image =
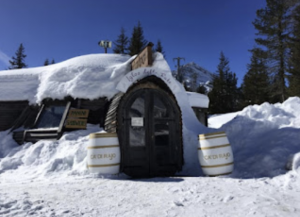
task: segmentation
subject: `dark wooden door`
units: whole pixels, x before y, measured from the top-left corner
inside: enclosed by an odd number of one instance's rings
[[[118,122],[122,123],[119,127],[119,132],[121,132],[120,141],[122,153],[122,167],[123,172],[133,177],[172,176],[177,171],[181,169],[182,163],[181,133],[180,112],[177,105],[170,95],[160,89],[148,88],[142,88],[131,92],[120,105],[120,114]]]

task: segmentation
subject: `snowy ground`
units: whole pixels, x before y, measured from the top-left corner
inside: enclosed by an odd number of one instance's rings
[[[86,147],[89,133],[96,132],[102,130],[95,126],[90,125],[88,131],[78,131],[66,134],[57,142],[41,141],[33,145],[29,143],[18,147],[7,132],[0,132],[0,216],[142,216],[283,216],[300,217],[300,98],[290,98],[285,103],[272,105],[267,103],[259,106],[250,106],[239,112],[232,114],[214,116],[209,119],[209,126],[226,132],[233,150],[235,161],[235,169],[232,175],[212,178],[201,175],[192,177],[182,176],[166,178],[138,179],[132,179],[122,174],[118,176],[103,176],[96,174],[89,174],[85,169]],[[194,139],[188,137],[194,133],[190,129],[184,128],[184,142],[197,143]]]
[[[12,183],[1,183],[0,212],[2,216],[295,216],[299,216],[300,209],[299,175],[292,173],[284,177],[255,179],[244,180],[240,179],[196,177],[157,178],[144,180],[134,180],[119,178],[112,179],[87,177],[83,178],[75,177],[59,179],[47,179],[40,181],[24,182],[20,180]]]

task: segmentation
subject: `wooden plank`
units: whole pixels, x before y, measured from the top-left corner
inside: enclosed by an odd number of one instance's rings
[[[52,133],[54,134],[47,133],[43,134],[37,133],[28,133],[27,135],[30,137],[36,137],[34,138],[44,137],[48,137],[46,138],[51,137],[51,138],[54,137],[56,138],[58,135],[58,133]]]
[[[65,128],[76,129],[86,129],[87,121],[87,119],[67,119],[65,124]]]
[[[59,128],[55,128],[47,129],[48,128],[42,129],[42,128],[40,129],[34,129],[26,130],[27,133],[53,133],[57,132]]]
[[[66,105],[66,106],[63,116],[62,116],[58,131],[59,134],[61,134],[63,129],[64,124],[67,117],[68,111],[70,110],[71,102],[72,101],[68,101]]]
[[[149,43],[138,55],[132,62],[131,64],[132,70],[142,67],[152,66],[152,48],[153,44],[151,42],[151,44]]]
[[[68,119],[69,117],[76,118],[87,118],[89,114],[89,110],[87,109],[71,109],[69,110]]]
[[[58,134],[57,129],[52,130],[42,129],[33,129],[31,130],[26,130],[25,133],[24,137],[24,141],[29,142],[33,142],[33,143],[37,142],[41,140],[49,140],[54,141],[58,139],[59,135],[59,132]]]

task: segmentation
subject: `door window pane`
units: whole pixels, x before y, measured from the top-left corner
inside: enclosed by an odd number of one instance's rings
[[[130,122],[129,131],[130,146],[136,147],[141,146],[145,146],[145,128],[144,124],[145,106],[145,98],[143,93],[141,96],[136,99],[130,107],[129,116],[131,118]]]
[[[154,125],[155,131],[155,145],[158,146],[168,146],[169,144],[169,123],[167,122],[165,123],[155,123],[155,127]]]
[[[167,110],[166,106],[165,105],[158,97],[154,96],[154,103],[153,114],[155,118],[164,118],[168,117]]]
[[[137,98],[133,103],[131,106],[129,113],[129,116],[132,117],[144,117],[145,109],[144,102],[145,104],[145,99],[143,95],[142,96]]]
[[[130,126],[129,133],[131,134],[129,135],[130,141],[130,146],[135,147],[141,146],[145,146],[145,131],[144,127],[136,127]]]
[[[66,108],[66,106],[64,105],[56,106],[52,105],[44,108],[39,118],[36,128],[52,128],[59,127],[62,117]]]

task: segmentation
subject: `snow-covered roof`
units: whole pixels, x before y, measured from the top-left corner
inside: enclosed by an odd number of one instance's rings
[[[37,104],[41,103],[43,99],[47,98],[58,99],[64,99],[67,95],[76,98],[82,98],[91,100],[102,97],[112,98],[117,92],[121,91],[125,92],[129,86],[138,80],[151,75],[161,78],[170,88],[174,92],[185,92],[184,88],[173,77],[169,66],[163,57],[160,53],[155,53],[152,67],[141,68],[131,71],[130,64],[135,57],[131,57],[127,55],[113,54],[94,54],[81,56],[70,59],[63,62],[47,66],[3,71],[0,72],[0,101],[8,101],[27,100],[32,104]],[[192,107],[196,103],[202,107],[208,107],[208,100],[207,96],[189,93],[190,98],[192,95],[193,100],[190,100]]]
[[[205,95],[193,92],[187,92],[187,93],[189,100],[190,105],[193,107],[208,108],[209,104],[209,100],[207,96]]]
[[[110,98],[118,91],[114,88],[123,75],[130,71],[130,62],[132,58],[126,55],[108,54],[93,54],[73,58],[60,63],[42,67],[19,69],[15,70],[1,71],[0,74],[0,101],[7,100],[13,101],[18,100],[28,100],[31,104],[40,103],[44,98],[62,99],[67,96],[71,96],[75,98],[82,98],[93,99],[105,96]]]

